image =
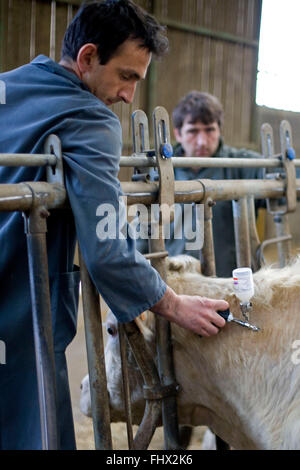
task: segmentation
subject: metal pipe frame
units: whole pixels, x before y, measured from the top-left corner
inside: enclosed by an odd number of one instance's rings
[[[288,264],[291,259],[292,255],[291,240],[289,224],[288,218],[287,214],[283,215],[274,215],[273,220],[275,225],[277,244],[279,267],[282,268]]]
[[[126,352],[127,354],[126,341],[126,333],[124,329],[124,324],[118,323],[119,342],[120,350],[121,364],[122,372],[123,392],[124,400],[127,431],[128,443],[128,449],[133,451],[134,447],[133,433],[132,424],[131,404],[130,399],[130,390],[127,359]]]
[[[168,386],[175,383],[175,372],[173,358],[173,351],[171,339],[171,326],[169,321],[158,315],[155,317],[156,323],[156,340],[160,381],[162,386]],[[163,398],[162,404],[162,410],[164,433],[165,449],[170,450],[180,449],[176,397],[174,395]],[[165,251],[165,245],[163,233],[163,225],[160,223],[158,228],[159,232],[159,239],[149,239],[150,253],[161,252]],[[160,258],[153,258],[151,261],[152,266],[158,271],[162,278],[166,281],[166,264],[165,257]]]
[[[58,183],[52,184],[45,182],[32,182],[28,183],[8,184],[0,184],[0,211],[29,211],[33,207],[34,203],[41,206],[45,206],[47,209],[66,208],[66,192],[64,187]]]
[[[250,239],[251,261],[252,268],[255,272],[261,268],[261,259],[258,255],[258,251],[261,245],[259,237],[257,230],[256,221],[255,205],[253,197],[247,198],[248,209],[248,213],[249,233]]]
[[[59,447],[59,442],[57,418],[56,382],[55,373],[54,347],[53,343],[52,324],[48,270],[48,264],[46,242],[46,222],[45,218],[49,215],[45,209],[38,207],[25,216],[25,229],[27,241],[30,287],[35,350],[40,414],[42,446],[42,450],[57,450]]]
[[[233,211],[234,230],[235,236],[236,257],[237,267],[251,267],[251,255],[250,236],[248,216],[248,203],[245,197],[237,201],[232,201]]]
[[[187,168],[191,167],[216,168],[277,168],[282,167],[282,160],[281,154],[278,154],[269,159],[265,158],[221,158],[189,157],[174,157],[169,159],[172,163],[174,168],[178,167]],[[153,167],[157,166],[156,158],[152,156],[145,156],[145,154],[140,154],[138,153],[132,156],[122,156],[120,160],[120,167],[135,167],[140,168]],[[295,167],[300,167],[300,159],[295,159],[294,162]]]
[[[210,197],[213,201],[226,200],[233,200],[251,196],[257,199],[273,198],[278,199],[284,196],[285,192],[285,185],[284,181],[270,180],[210,180],[204,179],[200,181],[195,180],[191,181],[175,181],[175,202],[203,202],[205,198]],[[159,188],[159,184],[156,182],[142,183],[144,182],[122,182],[121,186],[124,194],[127,198],[127,205],[142,203],[147,205],[157,202]],[[300,179],[296,179],[296,186],[297,196],[300,197]]]
[[[50,165],[51,166],[55,166],[57,163],[57,157],[52,154],[36,154],[32,155],[28,154],[0,154],[0,166],[6,166],[10,167],[17,166],[32,166],[34,167]]]
[[[109,400],[107,390],[107,383],[105,365],[104,344],[103,340],[101,311],[99,298],[99,294],[94,285],[88,272],[80,250],[79,249],[80,268],[82,287],[82,296],[86,343],[88,364],[90,387],[92,413],[94,432],[95,446],[96,450],[112,450],[112,442],[110,424]]]
[[[282,166],[281,155],[279,155],[269,159],[262,159],[237,158],[233,159],[229,158],[179,157],[170,159],[174,168],[178,167],[187,168],[185,167],[222,168],[277,168]],[[24,154],[0,154],[0,166],[42,166],[46,165],[55,166],[57,161],[56,155],[50,154],[36,154],[32,155]],[[137,167],[144,168],[157,166],[156,158],[152,157],[147,157],[142,154],[137,154],[134,156],[122,156],[120,160],[120,167]],[[300,159],[294,160],[295,167],[300,167]]]
[[[203,275],[215,277],[216,275],[216,270],[215,257],[213,237],[212,218],[213,218],[212,208],[216,203],[209,197],[204,203],[204,237],[205,243],[202,249],[203,259],[201,266],[201,271]]]
[[[37,166],[52,164],[54,168],[47,174],[51,183],[41,182],[33,182],[14,184],[0,185],[0,211],[23,211],[27,243],[30,289],[32,308],[32,316],[35,352],[41,431],[42,450],[55,450],[59,448],[59,442],[60,438],[58,429],[56,387],[55,360],[53,338],[47,251],[46,235],[47,229],[46,219],[49,215],[48,209],[58,207],[64,207],[66,196],[66,192],[62,182],[62,158],[59,140],[54,136],[49,136],[45,144],[57,155],[47,155],[37,159]],[[18,164],[31,164],[32,155],[17,155]]]
[[[66,207],[66,190],[55,180],[52,184],[40,182],[0,185],[0,210],[8,211],[19,210],[30,213],[26,223],[32,298],[39,386],[43,447],[51,449],[57,448],[58,442],[55,401],[55,369],[51,343],[51,318],[49,284],[46,271],[40,270],[40,264],[47,268],[45,233],[47,209]],[[176,410],[176,402],[174,390],[174,366],[169,339],[170,333],[170,324],[162,325],[158,322],[157,327],[160,356],[159,365],[161,380],[152,356],[148,353],[143,337],[134,322],[120,326],[121,357],[124,363],[125,345],[123,334],[125,332],[144,379],[146,405],[144,417],[133,441],[130,415],[129,386],[126,364],[123,374],[126,393],[126,413],[129,418],[128,424],[129,448],[136,449],[147,449],[156,428],[161,422],[163,409],[166,449],[178,449],[178,426]],[[215,275],[215,267],[211,221],[213,204],[219,200],[239,200],[238,204],[243,213],[237,232],[244,234],[249,240],[249,229],[244,229],[247,218],[247,198],[268,198],[276,200],[284,196],[286,188],[284,181],[270,180],[203,180],[199,181],[176,181],[174,185],[174,202],[205,202],[207,251],[204,275]],[[90,278],[81,255],[80,256],[86,337],[89,368],[96,449],[112,449],[108,395],[99,388],[107,389],[99,296]],[[247,159],[229,159],[177,158],[170,161],[173,166],[197,166],[250,167],[255,166],[273,168],[281,167],[280,157],[275,158],[251,160]],[[151,204],[160,200],[160,183],[126,182],[121,184],[128,205],[138,203]],[[27,156],[20,154],[12,156],[8,154],[0,155],[0,165],[20,165],[24,166],[57,165],[57,156],[48,153],[43,155]],[[151,240],[152,262],[154,266],[165,279],[165,260],[154,253],[165,255],[163,228],[160,223],[160,240]],[[151,167],[158,166],[157,158],[134,156],[121,158],[121,166],[132,166]],[[250,247],[246,242],[246,248],[241,256],[243,265],[251,263]],[[43,337],[39,321],[45,322],[47,333]],[[300,179],[296,182],[296,194],[300,196]],[[42,289],[35,283],[36,279],[42,279]],[[279,238],[284,239],[281,220]],[[40,298],[42,292],[46,292],[46,300]],[[45,380],[52,385],[40,386]],[[45,371],[46,363],[46,379],[42,378]],[[44,225],[41,230],[41,220]],[[155,155],[159,155],[158,148]],[[300,162],[294,166],[300,166]]]

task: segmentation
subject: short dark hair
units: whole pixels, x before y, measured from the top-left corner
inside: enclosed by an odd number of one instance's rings
[[[104,0],[85,4],[81,7],[68,27],[63,40],[62,51],[62,58],[70,57],[75,61],[80,49],[84,44],[91,43],[97,45],[100,64],[105,65],[111,58],[122,43],[128,39],[137,39],[141,41],[141,46],[147,49],[157,57],[164,55],[168,49],[168,40],[164,33],[165,29],[157,22],[155,18],[140,7],[136,5],[130,0]]]
[[[221,128],[223,120],[223,108],[218,98],[208,93],[195,91],[192,91],[181,99],[175,108],[172,114],[173,126],[178,129],[181,129],[186,118],[190,115],[190,122],[193,123],[200,121],[207,125],[213,122],[217,122],[220,128]]]

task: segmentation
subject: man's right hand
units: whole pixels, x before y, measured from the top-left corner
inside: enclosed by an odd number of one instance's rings
[[[168,286],[165,294],[159,302],[150,309],[153,312],[162,316],[171,322],[173,322],[182,327],[192,331],[195,333],[206,337],[214,335],[218,333],[220,328],[224,327],[226,322],[217,312],[217,310],[226,310],[229,306],[228,302],[221,300],[216,300],[198,296],[178,295]]]

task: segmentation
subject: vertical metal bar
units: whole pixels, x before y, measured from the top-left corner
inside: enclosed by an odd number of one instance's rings
[[[247,198],[243,198],[237,201],[232,201],[233,211],[234,229],[235,235],[236,255],[237,267],[251,267],[251,256],[250,237],[249,232],[248,211]]]
[[[291,240],[287,240],[283,242],[277,242],[278,258],[279,263],[279,267],[282,268],[288,264],[292,257],[291,252],[292,252],[291,247]],[[280,237],[289,235],[290,231],[288,218],[288,214],[283,215],[277,215],[273,217],[273,219],[275,226],[276,233],[276,237]]]
[[[40,412],[42,445],[43,450],[57,450],[59,445],[57,419],[56,389],[55,368],[53,338],[50,300],[50,296],[46,242],[46,223],[45,216],[38,208],[32,210],[28,215],[24,215],[25,221],[25,229],[27,241],[32,312],[34,337],[36,361]]]
[[[252,269],[256,272],[261,266],[260,260],[258,256],[257,256],[260,245],[260,242],[258,234],[256,224],[255,203],[253,197],[249,197],[247,200],[248,209],[249,231],[250,241],[251,257]]]
[[[203,257],[203,261],[201,267],[201,271],[203,275],[216,277],[215,255],[214,248],[213,235],[212,220],[213,216],[212,209],[215,203],[210,198],[204,202],[204,243],[202,251]]]
[[[201,267],[201,271],[203,275],[208,276],[216,277],[216,270],[215,257],[213,237],[213,233],[212,222],[213,214],[212,209],[215,203],[210,197],[204,203],[204,244],[202,250],[203,257],[203,261]],[[225,450],[229,448],[228,444],[216,435],[216,446],[217,450]]]
[[[150,248],[150,252],[165,252],[165,243],[163,225],[165,223],[170,223],[174,216],[174,171],[170,159],[163,158],[161,154],[161,145],[170,143],[169,115],[163,107],[156,107],[153,113],[153,122],[155,150],[160,179],[159,194],[160,212],[157,226],[158,232],[158,239],[150,238],[149,242]],[[156,315],[156,340],[158,360],[158,367],[161,383],[165,386],[173,384],[176,380],[173,358],[173,350],[171,336],[171,327],[169,322],[162,317]],[[164,431],[165,449],[179,449],[179,434],[177,412],[177,404],[175,396],[164,397],[162,404],[162,412]],[[166,280],[166,262],[165,258],[158,258],[152,260],[152,265],[159,273],[164,280]]]
[[[134,448],[133,436],[132,423],[131,406],[130,399],[130,390],[128,372],[128,368],[126,350],[126,341],[124,329],[124,325],[119,323],[118,326],[119,337],[120,351],[122,370],[123,393],[126,418],[127,433],[128,441],[128,446],[129,450],[133,450]]]
[[[161,382],[164,386],[172,384],[175,382],[175,372],[173,358],[173,351],[171,339],[171,327],[169,322],[163,318],[157,315],[156,318],[156,339],[158,358],[158,368]],[[163,399],[162,404],[162,410],[164,433],[165,449],[180,449],[179,440],[179,434],[177,412],[177,404],[175,395]],[[163,226],[160,222],[158,229],[159,231],[159,240],[150,239],[150,252],[165,251],[165,246],[163,232]],[[158,271],[162,278],[166,280],[166,266],[164,258],[158,258],[151,261],[153,267]]]
[[[99,295],[90,277],[79,249],[79,255],[81,276],[83,308],[87,353],[91,398],[91,404],[93,421],[95,444],[96,450],[112,450],[112,442],[110,424],[109,399],[107,389],[107,383],[105,367],[105,361],[101,313]]]
[[[56,37],[56,0],[52,0],[51,5],[51,11],[50,30],[50,48],[49,57],[53,60],[55,61],[56,49],[55,43]]]

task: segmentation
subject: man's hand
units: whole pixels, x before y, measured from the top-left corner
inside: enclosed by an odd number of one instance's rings
[[[206,337],[217,334],[220,328],[225,326],[226,322],[217,312],[217,310],[225,310],[230,307],[227,301],[221,300],[216,300],[198,296],[177,295],[170,287],[168,287],[165,294],[161,300],[151,308],[152,312],[159,314],[171,322],[173,322],[184,328],[188,329],[202,336]]]

